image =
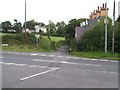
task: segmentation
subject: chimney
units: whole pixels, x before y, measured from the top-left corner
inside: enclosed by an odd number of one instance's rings
[[[99,5],[98,7],[98,12],[99,10]]]
[[[103,4],[103,9],[104,7],[104,2]]]
[[[105,9],[106,7],[106,2],[105,4]]]
[[[97,14],[97,9],[96,12]]]
[[[91,14],[92,16],[92,11]]]

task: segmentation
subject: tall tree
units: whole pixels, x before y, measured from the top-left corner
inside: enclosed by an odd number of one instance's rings
[[[47,30],[47,34],[50,41],[51,40],[50,37],[51,36],[57,35],[56,34],[56,25],[50,20],[48,25],[46,25]]]
[[[30,30],[35,30],[35,25],[38,25],[36,24],[38,23],[33,20],[35,19],[28,21],[26,23],[26,28],[28,28]],[[25,22],[23,26],[25,29]]]
[[[6,21],[1,23],[3,31],[4,29],[6,33],[7,31],[8,33],[8,30],[12,28],[12,25],[10,21]]]
[[[21,33],[22,31],[22,25],[19,21],[18,23],[18,20],[15,19],[14,21],[16,22],[13,24],[13,29],[16,30],[16,33]]]
[[[57,22],[56,27],[56,32],[57,36],[64,36],[65,28],[66,25],[64,21],[60,21],[62,22]]]
[[[79,18],[81,19],[76,20],[78,19],[71,19],[68,23],[68,24],[65,29],[65,36],[66,40],[69,40],[72,41],[70,40],[75,38],[75,28],[76,26],[80,26],[80,23],[86,20],[89,20],[85,18]]]

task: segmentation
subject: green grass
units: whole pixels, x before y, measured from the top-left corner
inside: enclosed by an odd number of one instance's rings
[[[103,59],[107,59],[116,60],[120,60],[120,57],[117,56],[120,56],[120,54],[117,53],[113,54],[108,52],[106,55],[104,52],[80,52],[74,51],[76,52],[71,52],[71,55],[78,56],[79,57],[90,58]]]
[[[15,35],[17,34],[7,33],[0,33],[0,36],[7,35]]]
[[[56,42],[60,41],[64,41],[66,39],[64,37],[60,37],[52,36],[50,37],[52,41]],[[43,37],[48,39],[48,37],[47,36],[43,36]]]
[[[40,48],[36,48],[35,46],[21,46],[23,47],[19,46],[9,46],[7,47],[2,47],[2,49],[0,49],[0,51],[3,50],[4,51],[8,51],[21,52],[49,52],[54,50],[50,50],[46,49],[48,50]]]

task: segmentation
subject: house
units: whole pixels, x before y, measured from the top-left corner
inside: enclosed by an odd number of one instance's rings
[[[35,27],[35,32],[39,32],[40,30],[45,33],[47,33],[47,30],[45,26],[37,25]]]
[[[77,43],[79,43],[81,37],[84,33],[85,31],[93,29],[92,28],[92,26],[94,22],[98,21],[99,23],[99,19],[104,16],[108,15],[108,10],[109,10],[106,6],[106,2],[105,4],[103,3],[102,7],[99,7],[99,5],[97,10],[94,10],[94,12],[91,12],[90,19],[81,23],[80,26],[76,26],[75,31],[75,38]],[[107,11],[107,12],[106,13],[106,11]]]

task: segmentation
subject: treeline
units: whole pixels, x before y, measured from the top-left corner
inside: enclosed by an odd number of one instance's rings
[[[40,25],[42,27],[43,26],[47,29],[47,33],[42,32],[40,33],[44,35],[57,36],[64,36],[65,30],[64,32],[66,25],[64,21],[58,22],[56,24],[51,21],[50,21],[48,25],[46,25],[42,22],[37,22],[33,19],[34,20],[27,21],[26,24],[26,28],[30,30],[35,30],[35,26],[38,25]],[[3,29],[5,33],[9,33],[9,30],[15,30],[15,33],[22,33],[24,31],[25,27],[25,23],[24,22],[22,26],[22,23],[15,19],[13,24],[9,21],[2,22],[0,25],[0,29],[1,27]]]

